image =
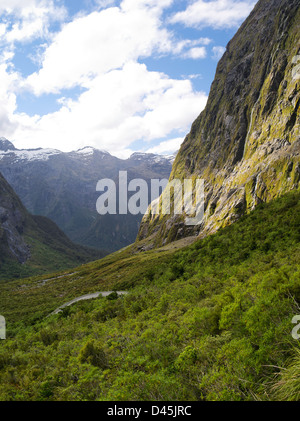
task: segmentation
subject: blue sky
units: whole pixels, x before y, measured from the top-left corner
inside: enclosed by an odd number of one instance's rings
[[[8,138],[19,148],[32,148],[43,147],[69,151],[88,146],[106,150],[114,155],[125,158],[135,151],[169,154],[178,149],[194,120],[205,106],[218,61],[223,54],[227,44],[255,5],[256,0],[26,0],[0,0],[0,135]]]

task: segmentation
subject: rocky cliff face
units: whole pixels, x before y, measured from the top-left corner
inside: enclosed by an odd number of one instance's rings
[[[1,252],[0,260],[4,260],[4,257],[12,257],[17,259],[20,263],[24,263],[30,256],[30,250],[23,237],[25,224],[28,223],[28,216],[26,210],[7,182],[5,180],[0,173],[0,254]]]
[[[268,201],[292,189],[299,189],[300,171],[300,109],[300,5],[298,0],[260,0],[251,14],[228,45],[225,53],[218,65],[206,108],[196,120],[185,140],[175,161],[170,179],[199,177],[205,179],[205,215],[202,225],[191,228],[184,225],[183,217],[145,216],[138,236],[139,240],[151,235],[153,245],[158,245],[190,235],[205,236],[233,222],[261,202]]]

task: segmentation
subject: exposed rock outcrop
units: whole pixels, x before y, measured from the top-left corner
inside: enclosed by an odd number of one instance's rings
[[[9,185],[0,173],[0,240],[1,260],[5,256],[10,255],[16,258],[20,263],[24,263],[30,256],[30,250],[23,237],[24,229],[28,218],[26,210]]]

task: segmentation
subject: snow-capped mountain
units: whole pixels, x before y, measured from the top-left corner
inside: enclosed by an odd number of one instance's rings
[[[168,179],[171,171],[174,156],[163,156],[145,153],[134,153],[127,159],[120,159],[103,150],[99,150],[89,146],[72,152],[64,152],[54,149],[16,149],[10,141],[4,138],[0,138],[0,171],[17,193],[26,207],[32,214],[46,216],[53,220],[70,238],[77,243],[111,251],[121,248],[135,241],[142,215],[111,215],[99,216],[96,211],[96,203],[99,195],[96,191],[97,182],[101,179],[108,178],[117,181],[119,176],[119,171],[128,171],[128,181],[137,178],[142,178],[150,184],[150,179]]]
[[[63,155],[87,157],[93,156],[94,154],[112,156],[110,153],[105,150],[100,150],[90,146],[85,147],[75,151],[69,152],[63,152],[56,149],[47,148],[27,149],[16,149],[12,143],[4,137],[0,137],[0,160],[7,157],[16,161],[47,161],[50,157],[58,155]],[[175,159],[175,155],[168,155],[168,156],[149,153],[135,152],[130,156],[129,160],[142,161],[165,164],[167,162],[173,163]]]

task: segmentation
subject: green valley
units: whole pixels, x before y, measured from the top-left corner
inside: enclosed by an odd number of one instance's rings
[[[138,175],[147,186],[159,173],[169,176],[172,157],[162,159],[153,153],[136,153],[124,161],[90,147],[67,153],[47,149],[19,150],[3,137],[1,168],[28,208],[44,217],[30,215],[12,189],[0,174],[0,313],[6,320],[6,339],[0,341],[0,401],[300,401],[300,48],[300,15],[299,0],[259,0],[226,49],[219,62],[206,107],[194,122],[174,161],[169,181],[204,180],[203,220],[196,225],[188,225],[188,206],[184,200],[170,206],[174,212],[155,212],[152,207],[145,215],[125,215],[93,219],[96,200],[95,186],[100,175],[115,180],[120,169],[128,171],[131,180]],[[94,247],[102,246],[113,253],[109,255],[75,245],[45,216],[53,218],[73,240]],[[174,112],[171,100],[163,108],[169,116]],[[190,2],[187,11],[198,3],[206,7],[208,2]],[[207,51],[202,47],[191,49],[196,55]],[[131,108],[131,95],[121,108]],[[226,2],[213,1],[211,5],[223,6]]]
[[[295,192],[267,204],[262,204],[235,224],[179,250],[170,247],[136,254],[132,246],[97,262],[82,266],[72,272],[57,274],[43,283],[41,278],[32,278],[3,284],[0,289],[0,307],[8,326],[8,341],[1,341],[0,362],[0,400],[267,400],[280,399],[297,400],[300,396],[300,380],[294,375],[299,359],[299,344],[291,335],[293,317],[300,312],[300,194]],[[54,316],[47,317],[56,307],[84,293],[117,289],[128,290],[128,295],[119,298],[113,296],[77,303]]]

